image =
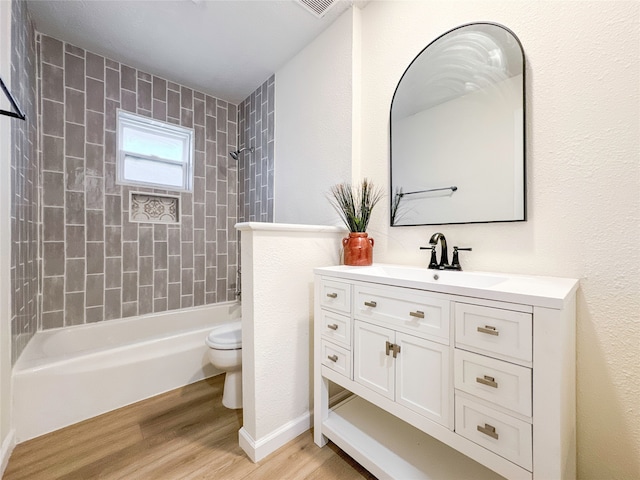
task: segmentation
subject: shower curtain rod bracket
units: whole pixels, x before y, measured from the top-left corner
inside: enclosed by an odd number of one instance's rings
[[[1,77],[0,78],[0,87],[9,101],[12,107],[13,111],[9,111],[0,109],[0,114],[3,115],[24,120],[26,119],[26,117],[22,110],[19,107],[13,96],[9,91],[6,86]]]

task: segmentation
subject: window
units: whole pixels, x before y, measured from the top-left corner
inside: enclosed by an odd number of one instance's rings
[[[192,190],[193,130],[121,111],[118,111],[117,141],[118,145],[117,168],[117,182],[121,184],[145,186],[174,190],[181,190],[188,191]]]

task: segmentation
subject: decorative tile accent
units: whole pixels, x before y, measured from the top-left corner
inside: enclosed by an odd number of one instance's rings
[[[135,222],[158,223],[175,224],[179,223],[179,205],[180,197],[169,196],[165,196],[154,194],[149,194],[130,192],[130,209],[129,222]]]

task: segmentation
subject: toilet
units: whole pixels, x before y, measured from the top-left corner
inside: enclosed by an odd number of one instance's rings
[[[223,388],[222,404],[227,408],[232,409],[238,409],[242,408],[242,377],[241,373],[242,357],[242,345],[241,320],[235,320],[235,321],[224,324],[214,328],[209,334],[206,339],[206,343],[208,347],[208,354],[210,362],[218,369],[226,371],[226,376]]]

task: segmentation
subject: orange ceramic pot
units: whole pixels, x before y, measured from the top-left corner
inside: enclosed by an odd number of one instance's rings
[[[344,264],[351,266],[367,266],[372,265],[374,239],[368,238],[368,234],[363,232],[350,232],[348,238],[343,238],[342,242],[344,251]]]

